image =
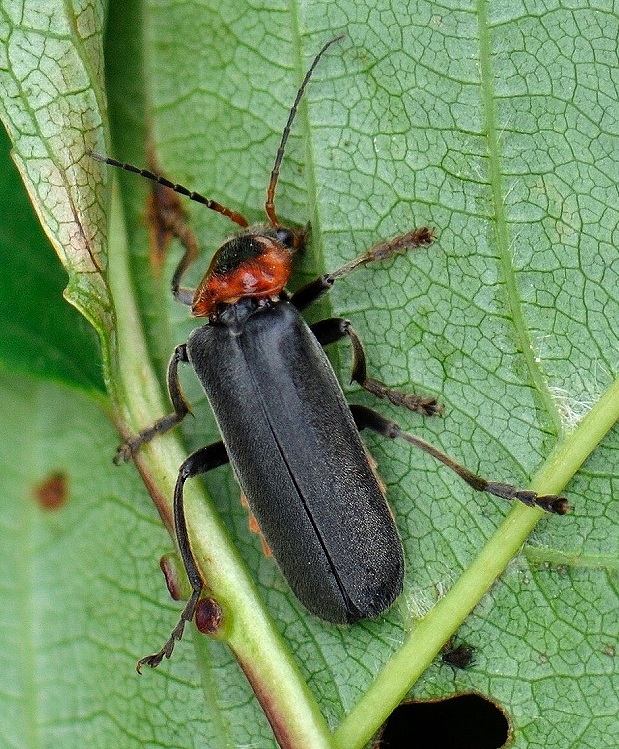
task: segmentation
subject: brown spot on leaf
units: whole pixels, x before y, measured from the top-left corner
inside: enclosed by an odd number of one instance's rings
[[[50,511],[57,510],[65,504],[68,498],[68,481],[66,473],[59,471],[54,471],[47,476],[44,480],[35,487],[33,493],[36,500],[42,509]]]

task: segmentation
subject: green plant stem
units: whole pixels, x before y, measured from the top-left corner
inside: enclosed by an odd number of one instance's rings
[[[619,419],[619,380],[617,378],[597,400],[592,408],[567,437],[558,444],[547,460],[544,467],[544,474],[548,474],[552,483],[548,485],[553,492],[562,489]],[[560,488],[554,490],[555,485]]]

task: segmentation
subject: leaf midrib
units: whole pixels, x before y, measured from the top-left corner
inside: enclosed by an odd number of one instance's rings
[[[543,374],[536,360],[533,344],[523,311],[522,302],[511,251],[512,245],[506,206],[494,81],[494,72],[492,62],[492,48],[491,29],[488,18],[488,0],[478,0],[477,5],[480,77],[483,117],[488,156],[491,197],[495,227],[495,235],[505,287],[506,302],[519,352],[523,358],[532,383],[536,390],[556,434],[561,435],[563,430],[559,414]]]

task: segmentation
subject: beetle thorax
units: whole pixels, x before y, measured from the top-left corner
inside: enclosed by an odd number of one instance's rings
[[[276,296],[282,291],[288,280],[292,270],[292,253],[274,237],[258,232],[247,232],[225,242],[215,254],[207,272],[196,290],[192,306],[192,314],[197,317],[209,317],[213,315],[218,304],[232,304],[245,297],[262,298]]]

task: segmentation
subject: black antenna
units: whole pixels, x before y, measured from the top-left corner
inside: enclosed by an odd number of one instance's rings
[[[279,147],[276,156],[267,191],[267,197],[265,205],[265,210],[268,218],[272,225],[278,226],[279,222],[275,213],[274,200],[275,191],[286,144],[290,133],[291,127],[297,113],[298,107],[307,85],[315,69],[321,58],[330,46],[344,38],[344,33],[332,39],[325,44],[315,57],[302,82],[295,99],[289,114],[288,120],[284,129]]]
[[[164,186],[196,202],[203,204],[208,208],[227,217],[235,223],[244,228],[248,227],[249,223],[243,215],[224,206],[213,200],[207,198],[196,192],[192,191],[181,185],[172,182],[163,176],[157,175],[148,170],[142,169],[127,163],[121,162],[115,159],[101,155],[87,148],[87,153],[95,160],[124,170],[144,177],[156,183]]]

